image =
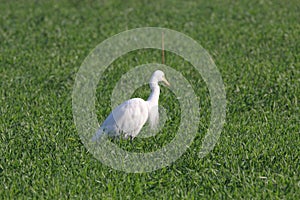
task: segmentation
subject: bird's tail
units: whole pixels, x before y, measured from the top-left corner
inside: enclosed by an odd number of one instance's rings
[[[100,127],[97,131],[95,135],[93,136],[91,140],[92,142],[96,142],[103,134],[103,129]]]

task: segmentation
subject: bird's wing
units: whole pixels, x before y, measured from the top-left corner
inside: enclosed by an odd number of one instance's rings
[[[134,98],[136,99],[131,99],[127,101],[126,101],[114,109],[103,123],[101,126],[105,132],[109,132],[113,134],[117,135],[121,132],[123,132],[130,135],[135,135],[139,133],[135,133],[140,130],[143,125],[144,125],[148,118],[148,108],[147,104],[144,100],[139,98]]]

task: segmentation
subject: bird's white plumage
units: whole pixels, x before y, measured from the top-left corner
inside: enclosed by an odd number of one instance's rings
[[[101,135],[106,134],[113,136],[118,136],[125,133],[125,138],[131,137],[132,138],[136,137],[148,119],[151,128],[155,128],[158,124],[159,115],[158,110],[158,102],[159,98],[160,90],[158,83],[161,81],[165,82],[165,84],[169,85],[168,81],[166,80],[163,71],[157,70],[152,74],[149,85],[152,91],[149,97],[146,101],[140,98],[135,98],[128,100],[124,102],[118,106],[113,110],[102,124],[92,139],[95,142]]]

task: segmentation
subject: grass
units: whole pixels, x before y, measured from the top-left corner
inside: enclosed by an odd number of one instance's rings
[[[300,45],[299,4],[296,0],[288,1],[163,1],[74,1],[1,1],[0,34],[0,114],[0,199],[29,198],[63,199],[67,198],[136,199],[209,199],[215,198],[253,199],[300,199],[300,180],[299,93]],[[199,159],[198,152],[209,121],[210,103],[205,85],[200,76],[189,65],[174,55],[167,53],[165,63],[176,68],[189,80],[200,99],[200,105],[204,108],[199,126],[199,134],[187,152],[170,166],[150,173],[130,174],[114,170],[100,163],[83,146],[73,122],[71,95],[76,74],[83,60],[94,47],[108,37],[128,29],[147,26],[157,26],[177,30],[195,39],[210,53],[221,73],[225,84],[227,97],[227,116],[225,125],[218,143],[212,152],[203,159]],[[121,58],[112,64],[106,74],[109,81],[116,78],[137,64],[161,62],[160,53],[154,50],[133,52]],[[98,94],[97,113],[100,122],[109,112],[109,96],[104,97]],[[167,100],[174,98],[165,90],[160,103],[176,107],[176,103]],[[147,96],[149,89],[145,87],[138,90],[135,95]],[[164,144],[170,140],[165,134],[158,137],[159,145]],[[135,142],[139,148],[144,148],[142,139]],[[107,85],[107,94],[113,88]],[[175,123],[173,130],[178,125],[174,116]],[[105,83],[99,82],[99,89]],[[163,132],[168,132],[167,127]]]

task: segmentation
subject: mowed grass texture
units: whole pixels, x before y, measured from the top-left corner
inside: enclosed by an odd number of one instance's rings
[[[238,199],[300,199],[300,176],[299,93],[300,25],[300,5],[297,0],[285,1],[153,1],[23,1],[19,1],[1,1],[0,6],[0,147],[0,199],[11,199],[15,198],[64,199],[209,199],[231,198]],[[222,76],[225,85],[227,101],[227,112],[226,121],[220,138],[213,151],[201,160],[198,156],[202,140],[208,128],[210,116],[210,100],[208,90],[200,74],[181,58],[166,51],[166,64],[181,72],[190,82],[198,97],[201,110],[198,135],[186,153],[169,166],[150,173],[131,174],[115,170],[104,165],[93,157],[82,144],[73,121],[71,96],[76,73],[84,59],[93,48],[110,36],[129,29],[148,26],[170,28],[181,32],[193,38],[207,50],[214,60]],[[159,50],[142,50],[129,53],[118,59],[106,70],[104,79],[99,82],[96,105],[99,123],[111,112],[109,95],[122,74],[138,65],[154,62],[161,63],[161,55]],[[132,143],[125,141],[117,142],[120,147],[129,151],[142,152],[154,151],[172,140],[180,122],[179,104],[174,95],[166,88],[162,88],[161,104],[167,108],[170,116],[160,134],[152,140],[138,139]],[[147,86],[137,89],[134,95],[146,98],[150,91]]]

